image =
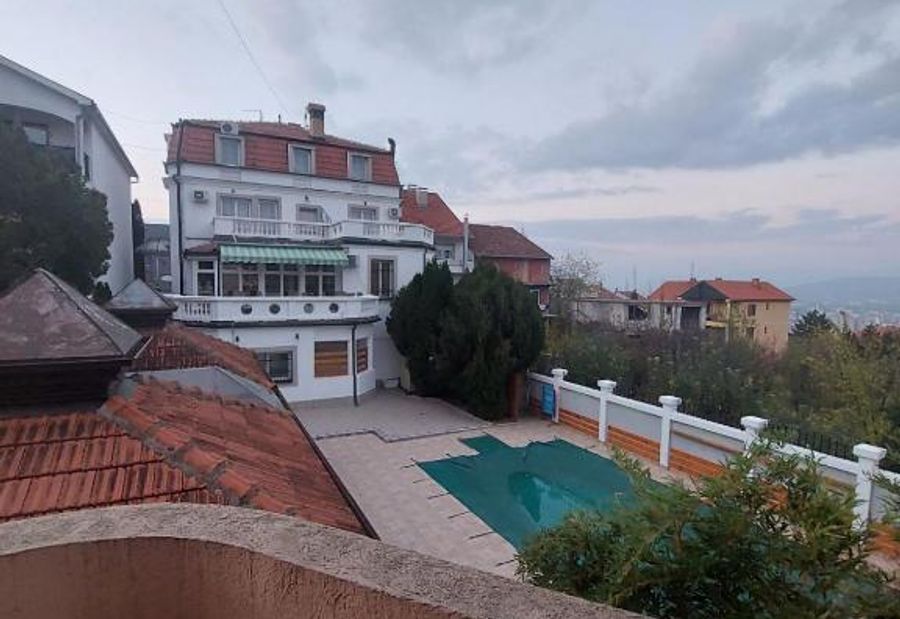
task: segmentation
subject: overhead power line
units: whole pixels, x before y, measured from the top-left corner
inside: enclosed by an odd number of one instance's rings
[[[284,113],[287,114],[288,110],[278,93],[257,61],[248,44],[227,8],[223,0],[217,0],[231,27],[241,44],[248,58],[271,93]]]

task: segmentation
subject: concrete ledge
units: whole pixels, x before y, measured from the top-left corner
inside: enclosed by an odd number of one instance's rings
[[[354,534],[276,514],[235,507],[182,504],[158,504],[76,511],[0,524],[0,616],[25,618],[76,617],[214,617],[224,619],[243,617],[387,617],[560,618],[581,617],[624,618],[638,615],[523,584],[398,548]]]

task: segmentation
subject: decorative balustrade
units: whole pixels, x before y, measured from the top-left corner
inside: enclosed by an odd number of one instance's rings
[[[356,238],[370,238],[380,240],[417,242],[429,244],[433,244],[433,231],[426,226],[400,222],[389,222],[350,220],[333,223],[297,222],[217,216],[214,220],[214,233],[218,236],[231,236],[253,238],[277,238],[301,240],[327,240],[351,237]]]
[[[173,318],[184,322],[209,324],[218,323],[300,321],[359,320],[375,318],[379,316],[379,298],[371,295],[314,297],[220,297],[167,295],[178,306]]]

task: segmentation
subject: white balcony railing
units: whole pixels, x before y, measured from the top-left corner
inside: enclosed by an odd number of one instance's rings
[[[289,320],[299,321],[350,320],[367,319],[379,316],[379,298],[373,295],[313,297],[222,297],[167,295],[178,306],[173,318],[180,321],[198,323],[243,322],[275,322]]]
[[[433,244],[433,231],[424,225],[398,222],[389,222],[350,220],[333,223],[297,222],[216,216],[214,220],[214,235],[256,238],[278,238],[300,240],[331,240],[351,237],[393,241],[409,241]]]

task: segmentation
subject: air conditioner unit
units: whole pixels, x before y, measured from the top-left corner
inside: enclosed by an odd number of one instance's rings
[[[394,207],[389,209],[389,217],[392,219],[398,219],[400,215],[400,211],[398,207]]]
[[[193,198],[195,202],[202,203],[206,203],[208,200],[208,194],[206,190],[193,190]]]
[[[238,126],[236,123],[228,122],[224,122],[220,124],[219,129],[222,134],[231,135],[238,135]]]

